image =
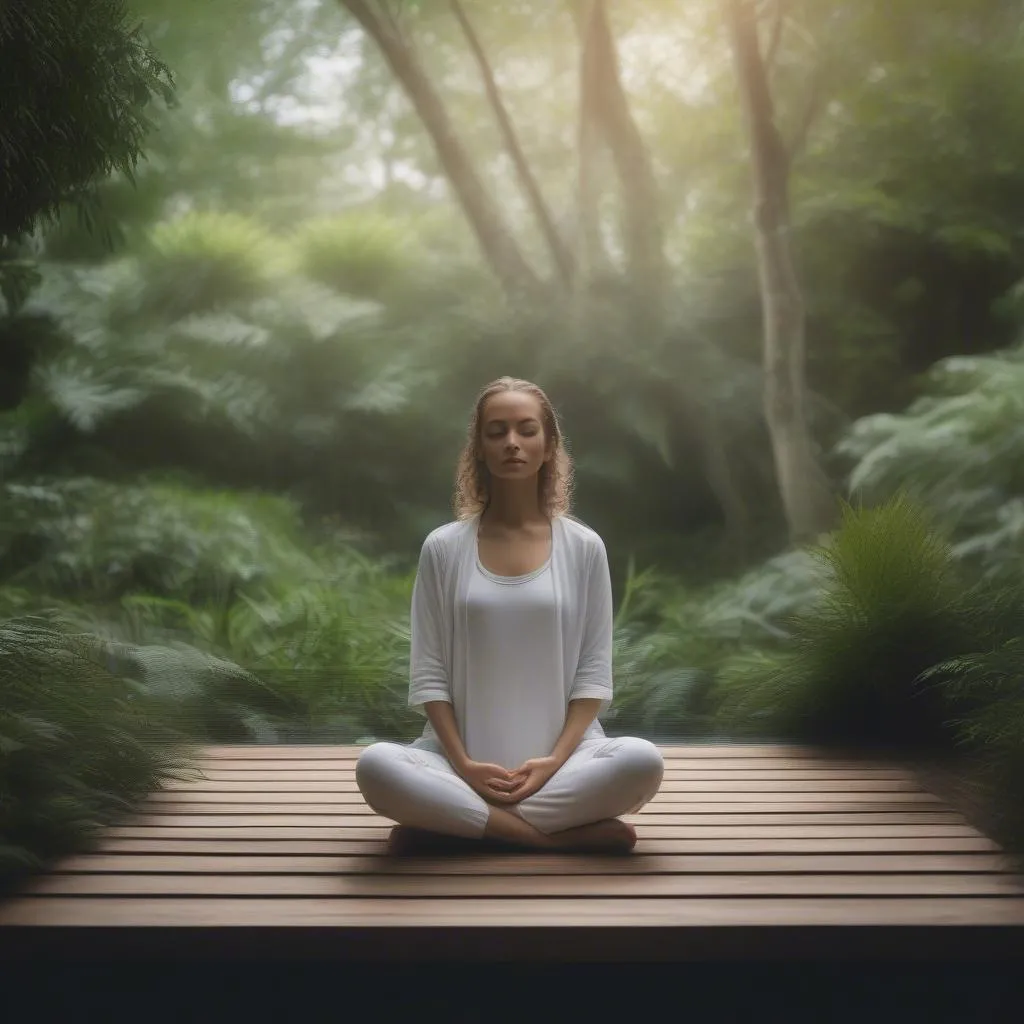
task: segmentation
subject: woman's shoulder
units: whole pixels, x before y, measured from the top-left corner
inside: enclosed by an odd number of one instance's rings
[[[566,537],[573,543],[584,549],[596,548],[604,549],[604,543],[599,533],[594,529],[578,518],[564,513],[559,518],[563,525]]]
[[[472,532],[474,519],[458,519],[443,524],[431,530],[424,539],[423,547],[443,551],[458,543]]]

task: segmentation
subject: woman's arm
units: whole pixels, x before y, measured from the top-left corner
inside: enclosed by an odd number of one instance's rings
[[[429,701],[422,706],[437,736],[452,767],[461,775],[469,761],[456,721],[452,704],[446,701]]]
[[[580,743],[586,731],[596,718],[602,703],[599,698],[583,698],[570,701],[563,729],[550,755],[561,768]]]
[[[610,572],[605,545],[598,536],[592,547],[586,577],[579,582],[586,596],[586,616],[583,625],[581,648],[576,673],[568,698],[570,702],[583,698],[596,698],[606,707],[613,695],[613,638],[614,622],[613,601]]]
[[[410,621],[411,644],[408,704],[418,707],[430,701],[451,701],[450,683],[445,665],[443,637],[443,597],[438,557],[428,536],[422,546],[412,594]]]

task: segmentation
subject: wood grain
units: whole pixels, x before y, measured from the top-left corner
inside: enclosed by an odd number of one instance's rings
[[[559,959],[581,950],[606,959],[720,956],[739,958],[803,952],[910,953],[1019,955],[1024,948],[1024,877],[1019,866],[953,808],[923,786],[911,766],[794,746],[697,744],[665,747],[666,777],[659,794],[636,816],[639,845],[626,857],[493,852],[469,847],[447,856],[393,857],[385,851],[391,823],[366,807],[353,778],[358,746],[205,747],[180,780],[170,781],[102,835],[94,851],[63,859],[0,904],[0,954],[23,957],[100,946],[127,956],[141,950],[216,956],[251,946],[268,955],[363,955],[385,960],[405,957]]]

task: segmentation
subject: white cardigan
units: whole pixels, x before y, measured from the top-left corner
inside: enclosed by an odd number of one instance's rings
[[[421,705],[432,700],[453,703],[456,720],[462,733],[461,709],[465,707],[467,690],[466,595],[471,573],[476,571],[477,539],[480,515],[448,523],[429,533],[422,546],[412,599],[409,703],[425,715]],[[558,516],[552,520],[551,568],[560,616],[558,635],[562,649],[563,683],[566,701],[583,698],[600,698],[602,712],[609,706],[613,694],[612,665],[613,601],[606,548],[598,533],[572,517]],[[443,753],[443,749],[429,721],[420,737],[412,745]],[[606,735],[596,718],[583,738],[587,739]]]

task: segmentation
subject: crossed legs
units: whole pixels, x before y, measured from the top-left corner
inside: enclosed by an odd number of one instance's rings
[[[396,847],[407,839],[407,830],[468,839],[491,839],[536,849],[631,849],[637,838],[633,829],[616,818],[639,810],[658,791],[663,775],[663,760],[657,748],[646,740],[628,737],[584,741],[540,791],[508,808],[489,805],[455,771],[443,755],[427,750],[386,742],[373,744],[362,753],[356,768],[357,783],[370,808],[408,828],[396,831]]]

